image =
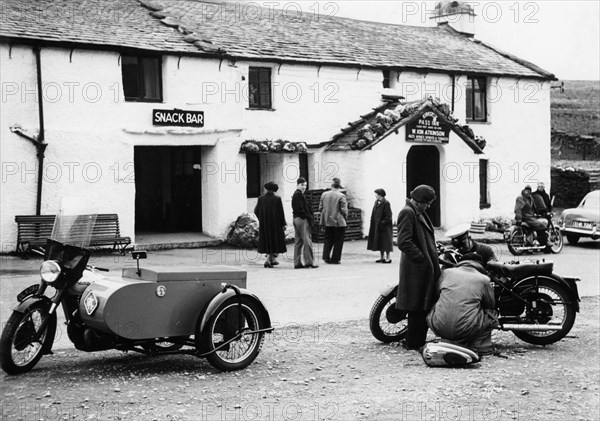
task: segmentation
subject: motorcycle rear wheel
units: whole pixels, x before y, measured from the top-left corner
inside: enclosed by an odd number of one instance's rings
[[[563,248],[564,243],[563,241],[563,237],[561,232],[558,228],[554,227],[549,232],[548,244],[552,253],[557,254],[561,252]]]
[[[515,228],[510,235],[509,240],[508,238],[507,245],[509,250],[513,255],[517,256],[522,255],[525,251],[526,240],[525,235],[522,228]]]
[[[389,343],[401,341],[406,335],[407,331],[407,319],[405,318],[396,323],[388,322],[388,310],[390,307],[394,310],[396,301],[397,287],[391,293],[386,296],[380,295],[372,307],[369,318],[369,324],[371,332],[375,338],[384,343]]]
[[[537,295],[535,291],[535,281],[532,279],[524,283],[519,287],[521,296],[526,297],[531,300],[537,297],[537,307],[546,313],[542,319],[538,319],[534,321],[540,324],[562,324],[562,329],[557,331],[512,331],[516,336],[522,340],[531,344],[540,345],[546,345],[554,343],[565,337],[570,331],[575,321],[576,313],[574,305],[571,301],[570,295],[565,288],[552,279],[543,277],[538,280],[539,290]]]
[[[34,304],[23,313],[14,311],[7,322],[0,338],[0,365],[5,372],[9,374],[18,374],[30,371],[37,363],[41,358],[45,352],[50,350],[53,342],[56,330],[56,313],[49,315],[48,310],[45,306],[38,304]],[[51,318],[39,342],[31,343],[19,343],[37,332],[43,320],[48,317]]]
[[[199,332],[201,340],[199,349],[205,352],[215,351],[205,356],[210,364],[221,371],[233,371],[243,369],[252,363],[258,355],[264,339],[264,332],[254,333],[244,333],[238,338],[226,344],[226,342],[236,337],[240,331],[255,331],[260,329],[261,310],[255,302],[242,296],[241,330],[239,324],[239,306],[237,297],[232,297],[221,304],[208,321],[203,332]]]

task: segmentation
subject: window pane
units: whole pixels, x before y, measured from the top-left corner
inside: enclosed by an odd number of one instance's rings
[[[159,60],[156,58],[142,58],[141,61],[143,68],[142,70],[143,78],[144,99],[160,99],[160,81],[159,77],[160,73],[159,64]]]
[[[469,119],[473,119],[473,97],[472,80],[468,78],[468,81],[466,89],[466,118]]]
[[[250,68],[249,69],[249,106],[271,108],[271,69],[267,68]]]
[[[137,57],[127,56],[122,56],[121,60],[122,72],[122,78],[123,88],[124,94],[126,99],[135,99],[139,98],[138,62]]]
[[[472,119],[481,120],[485,120],[486,117],[485,112],[485,94],[481,92],[475,92],[474,99],[475,104],[475,109],[474,118]]]

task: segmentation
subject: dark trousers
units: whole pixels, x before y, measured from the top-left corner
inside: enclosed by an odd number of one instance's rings
[[[325,236],[323,250],[323,260],[331,262],[339,262],[341,259],[342,252],[346,227],[325,227]]]
[[[405,342],[407,347],[414,348],[419,348],[425,344],[427,335],[428,327],[426,320],[427,311],[409,311],[408,314],[407,332]]]

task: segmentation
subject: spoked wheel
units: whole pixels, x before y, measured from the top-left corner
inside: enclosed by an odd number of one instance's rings
[[[237,297],[232,297],[224,302],[209,319],[203,331],[197,335],[201,340],[199,349],[205,352],[215,351],[206,356],[209,362],[216,368],[223,371],[231,371],[243,369],[253,362],[260,350],[264,339],[264,332],[251,333],[260,329],[260,316],[261,310],[256,303],[246,297],[242,297],[241,312]]]
[[[49,315],[47,309],[42,305],[36,304],[29,308],[25,313],[13,312],[5,326],[0,339],[0,364],[3,370],[9,374],[17,374],[29,371],[35,366],[45,352],[50,350],[53,342],[56,330],[56,314]],[[40,338],[36,341],[33,340],[34,336],[38,331],[43,321],[49,317],[51,318]]]
[[[518,228],[513,230],[507,242],[508,248],[511,253],[516,256],[523,254],[525,250],[526,240],[524,232],[521,228]]]
[[[391,293],[385,296],[380,295],[374,304],[371,311],[369,319],[370,327],[371,332],[375,338],[382,342],[387,343],[395,342],[399,341],[405,337],[407,330],[407,319],[405,314],[395,308],[397,289],[395,288]]]
[[[539,324],[544,324],[561,326],[561,330],[531,331],[512,331],[516,336],[522,340],[529,343],[539,345],[544,345],[551,344],[558,341],[567,335],[573,326],[576,316],[575,308],[570,296],[566,290],[554,280],[547,278],[542,278],[538,280],[539,289],[537,293],[534,279],[521,286],[520,295],[530,301],[536,300],[535,314],[526,314],[522,315],[523,318],[532,319]]]
[[[557,254],[561,252],[563,247],[563,237],[561,231],[555,227],[550,230],[549,234],[548,243],[553,254]]]

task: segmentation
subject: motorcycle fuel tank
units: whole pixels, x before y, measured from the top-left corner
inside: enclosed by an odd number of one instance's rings
[[[92,328],[133,340],[194,335],[199,317],[213,298],[221,292],[223,283],[228,283],[242,288],[246,287],[246,270],[225,266],[197,267],[178,266],[180,267],[153,267],[141,269],[139,276],[135,268],[123,269],[122,277],[106,277],[91,284],[84,292],[81,298],[79,310],[83,321]]]

